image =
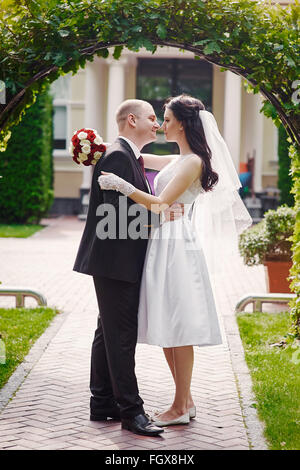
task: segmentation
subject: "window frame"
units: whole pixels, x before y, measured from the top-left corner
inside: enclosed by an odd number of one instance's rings
[[[71,122],[71,104],[70,100],[64,99],[54,99],[53,102],[53,108],[60,106],[62,107],[62,106],[66,108],[66,148],[64,149],[57,149],[53,148],[53,156],[56,157],[62,157],[69,156],[68,146],[68,142],[69,142],[71,138],[70,134]],[[54,138],[53,141],[54,143]]]

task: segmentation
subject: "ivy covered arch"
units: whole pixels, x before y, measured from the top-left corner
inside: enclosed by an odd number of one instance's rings
[[[0,0],[2,13],[0,19],[0,49],[1,79],[6,85],[6,104],[0,104],[0,127],[2,139],[11,126],[18,121],[25,108],[32,103],[37,92],[41,90],[46,82],[52,82],[60,75],[71,71],[75,72],[96,54],[105,58],[109,55],[108,48],[114,47],[114,57],[119,58],[124,46],[133,51],[144,47],[154,53],[158,46],[171,46],[191,51],[195,55],[245,78],[255,94],[260,92],[265,99],[263,110],[265,114],[283,123],[293,142],[300,144],[300,113],[298,92],[299,82],[299,3],[285,8],[275,5],[271,6],[267,1],[238,0],[42,0]]]
[[[0,143],[4,149],[9,135],[9,129],[20,120],[27,107],[33,103],[37,93],[64,73],[75,72],[96,55],[106,58],[109,54],[108,48],[114,47],[114,57],[118,60],[124,46],[135,52],[144,47],[154,54],[158,46],[170,46],[193,52],[196,59],[201,58],[241,76],[254,93],[260,92],[264,99],[262,110],[266,116],[271,117],[277,126],[281,121],[289,135],[292,146],[294,187],[297,209],[300,205],[300,110],[299,19],[300,13],[299,0],[285,8],[278,5],[272,5],[269,0],[63,0],[0,0],[0,79],[6,90],[6,101],[0,104]],[[298,216],[294,242],[294,264],[300,263],[300,222]],[[295,269],[294,287],[300,293],[300,273]]]

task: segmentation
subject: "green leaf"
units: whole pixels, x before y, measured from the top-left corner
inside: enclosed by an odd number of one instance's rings
[[[197,41],[193,43],[194,46],[206,44],[208,42],[210,42],[210,39],[206,39],[198,41]]]
[[[285,60],[287,64],[288,65],[294,67],[296,66],[294,65],[296,65],[294,61],[290,56],[286,56],[285,59]]]
[[[138,25],[134,27],[131,29],[131,32],[138,33],[142,32],[142,26]]]
[[[167,31],[164,25],[160,24],[159,24],[156,30],[157,34],[158,35],[160,39],[165,39],[167,35]]]
[[[61,52],[61,53],[56,54],[54,57],[54,64],[60,66],[64,65],[67,61],[67,58],[65,54]]]
[[[101,57],[106,58],[109,56],[109,50],[105,48],[106,49],[99,49],[101,50],[97,51],[97,55]]]
[[[156,44],[155,46],[150,40],[144,38],[143,41],[143,45],[146,49],[147,50],[153,52],[155,52],[156,48]]]
[[[221,48],[219,46],[216,42],[210,42],[210,43],[206,45],[203,52],[205,53],[203,54],[209,55],[213,53],[214,52],[221,52]]]
[[[282,50],[284,46],[281,44],[275,44],[273,47],[275,51],[277,51]]]
[[[114,50],[114,51],[113,55],[114,59],[118,60],[120,58],[123,48],[123,46],[116,46]]]
[[[62,30],[64,29],[58,31],[61,37],[66,37],[71,33],[67,30]]]

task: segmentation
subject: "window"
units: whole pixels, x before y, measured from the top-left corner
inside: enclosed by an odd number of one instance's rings
[[[68,128],[71,85],[71,74],[69,74],[60,77],[51,84],[51,93],[53,97],[53,106],[54,110],[53,123],[53,143],[54,155],[63,155],[67,150],[67,142],[69,138],[69,130]]]
[[[54,149],[61,149],[65,150],[67,141],[67,106],[54,106],[54,114],[53,121],[54,131],[53,129],[54,135]]]
[[[211,111],[212,97],[212,76],[213,72],[212,65],[208,62],[203,60],[187,59],[138,59],[137,76],[137,98],[145,100],[151,103],[161,124],[163,121],[163,104],[168,97],[185,93],[201,100],[209,111]],[[178,152],[178,148],[176,144],[166,143],[162,134],[158,134],[157,142],[146,146],[143,151],[165,154]]]

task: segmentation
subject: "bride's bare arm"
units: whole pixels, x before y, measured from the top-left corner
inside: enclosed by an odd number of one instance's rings
[[[144,160],[144,164],[145,168],[159,171],[163,168],[174,159],[178,158],[179,155],[165,155],[145,154],[143,153],[141,154]]]
[[[137,203],[145,206],[149,210],[156,213],[162,212],[179,198],[191,185],[197,178],[200,178],[202,165],[201,159],[197,156],[190,158],[182,164],[180,173],[173,177],[159,196],[154,196],[142,191],[135,189],[136,190],[127,196]]]

